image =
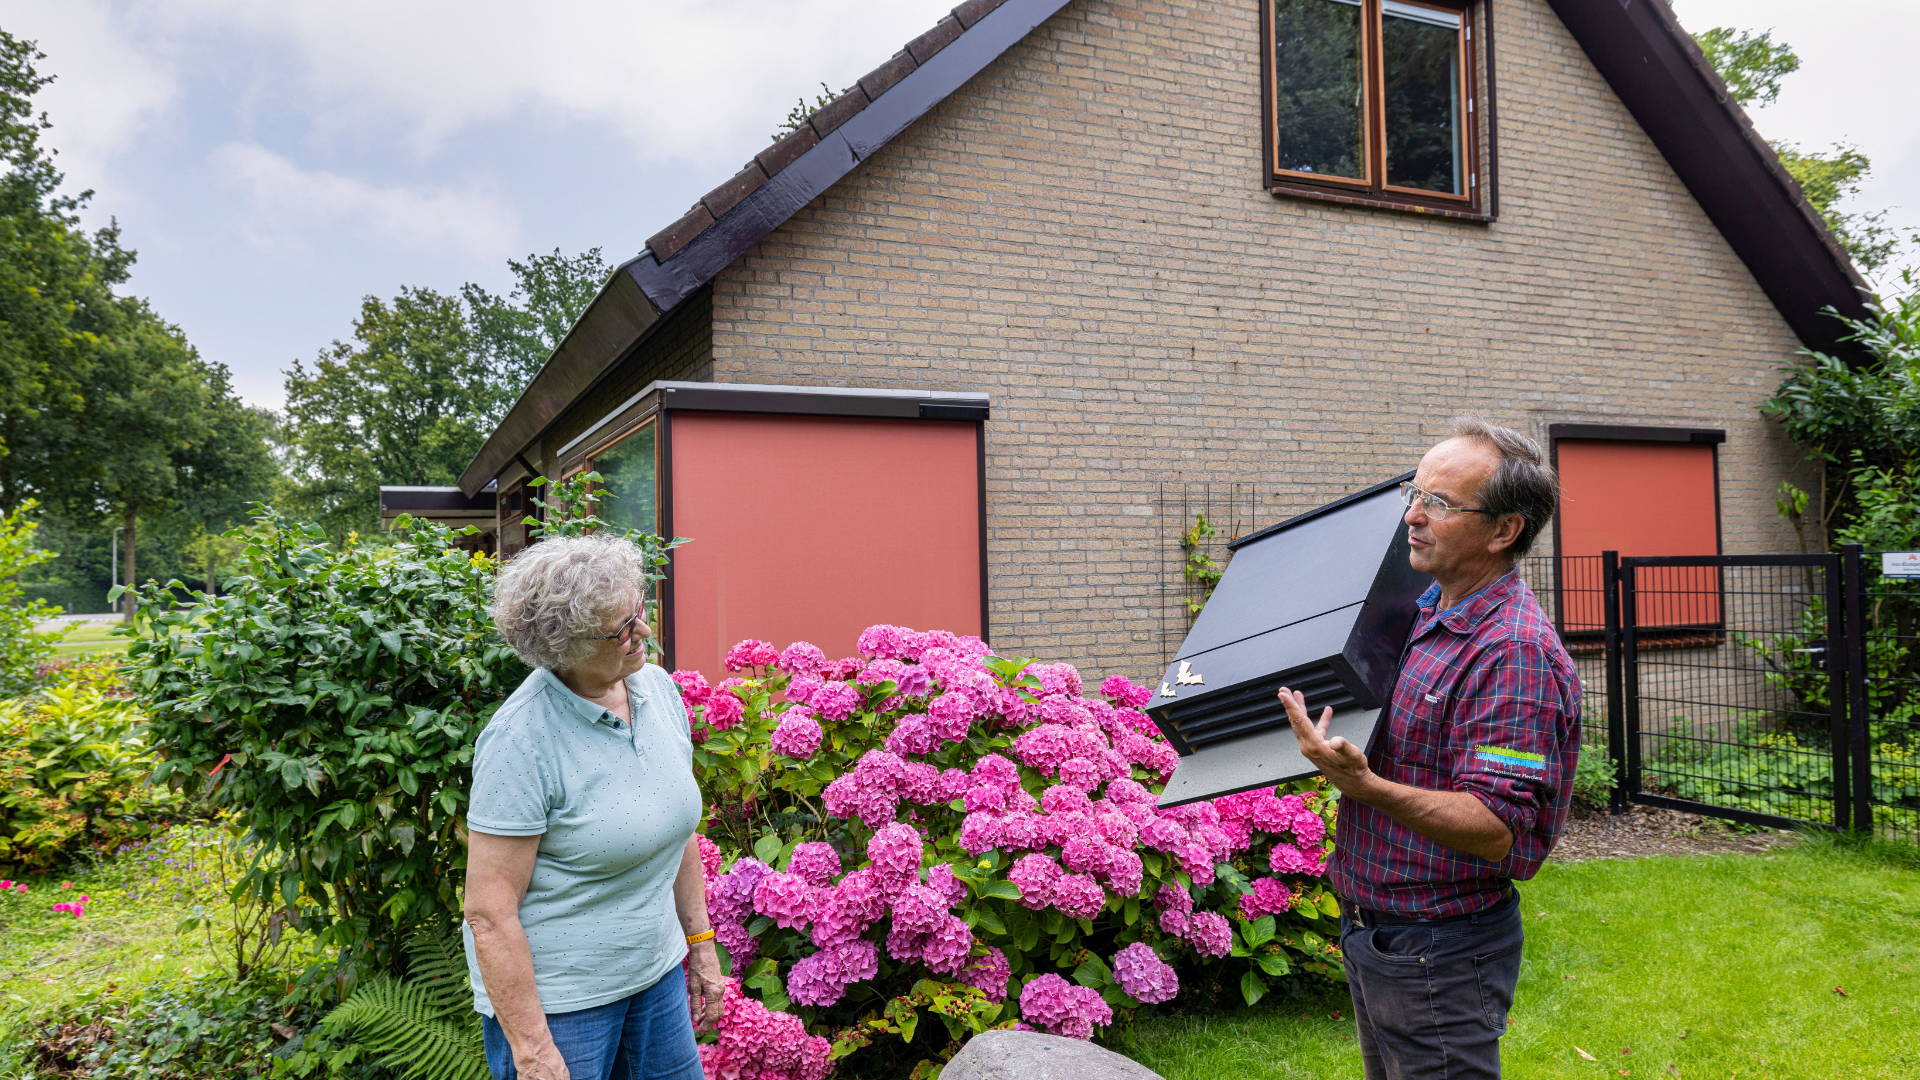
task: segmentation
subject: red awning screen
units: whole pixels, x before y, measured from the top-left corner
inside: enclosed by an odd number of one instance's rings
[[[1563,492],[1559,515],[1560,556],[1597,556],[1606,550],[1617,550],[1621,556],[1672,556],[1720,554],[1714,446],[1671,442],[1560,439],[1555,446]],[[1644,571],[1638,594],[1638,623],[1645,627],[1716,626],[1722,621],[1718,572],[1710,568],[1662,568],[1650,574]],[[1599,571],[1582,562],[1563,564],[1563,573],[1578,576],[1590,569],[1593,582],[1563,581],[1564,629],[1597,631],[1604,626]]]
[[[979,425],[972,422],[680,411],[671,414],[667,530],[694,540],[675,551],[669,595],[673,665],[700,670],[714,682],[726,675],[722,662],[727,648],[743,638],[760,638],[782,648],[796,640],[811,641],[832,657],[851,655],[859,631],[877,622],[979,635],[984,627]]]

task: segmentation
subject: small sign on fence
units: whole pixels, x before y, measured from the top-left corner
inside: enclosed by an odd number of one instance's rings
[[[1882,573],[1886,577],[1920,578],[1920,552],[1911,551],[1907,552],[1882,552]]]

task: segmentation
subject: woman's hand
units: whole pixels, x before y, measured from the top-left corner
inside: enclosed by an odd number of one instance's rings
[[[716,1026],[721,1016],[725,984],[725,980],[721,973],[714,941],[710,939],[690,947],[688,989],[692,1011],[698,1027],[711,1028]]]

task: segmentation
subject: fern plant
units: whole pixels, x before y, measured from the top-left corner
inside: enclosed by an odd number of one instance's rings
[[[402,981],[380,973],[366,980],[322,1021],[321,1029],[331,1037],[355,1039],[357,1047],[387,1068],[398,1071],[401,1080],[487,1080],[490,1076],[485,1057],[480,1018],[472,1007],[463,947],[447,934],[422,927],[407,938],[408,977]]]

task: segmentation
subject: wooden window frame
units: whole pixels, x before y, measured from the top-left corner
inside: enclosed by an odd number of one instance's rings
[[[582,472],[598,472],[597,461],[599,457],[637,436],[645,435],[655,440],[654,475],[655,518],[653,530],[658,536],[663,515],[661,507],[661,441],[657,411],[649,410],[641,419],[597,444],[575,465],[566,472],[566,477],[570,478]],[[597,503],[593,511],[597,514]]]
[[[1386,184],[1386,127],[1384,109],[1383,0],[1361,0],[1363,78],[1367,93],[1363,111],[1365,178],[1349,178],[1279,169],[1275,110],[1278,80],[1273,0],[1256,0],[1260,4],[1264,187],[1270,194],[1372,206],[1488,222],[1498,215],[1492,152],[1482,159],[1480,130],[1482,114],[1487,117],[1487,145],[1495,147],[1492,96],[1492,43],[1490,31],[1479,31],[1475,0],[1396,0],[1411,6],[1458,14],[1462,22],[1459,39],[1462,100],[1468,104],[1461,123],[1461,160],[1468,179],[1467,194],[1457,195]],[[1480,90],[1475,36],[1486,53],[1489,76],[1485,95]]]

